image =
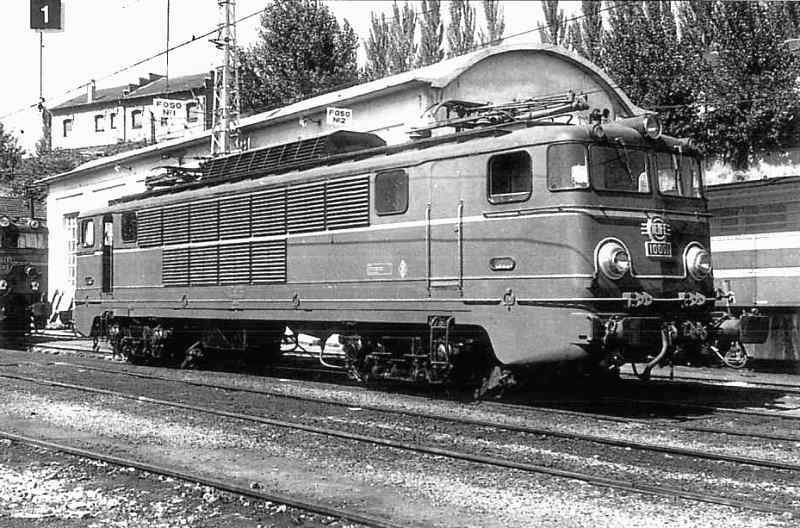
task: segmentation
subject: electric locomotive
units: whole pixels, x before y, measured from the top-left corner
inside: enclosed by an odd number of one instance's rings
[[[20,199],[6,197],[2,199],[8,209],[0,214],[0,341],[7,343],[14,343],[30,330],[32,322],[42,327],[46,312],[43,301],[46,297],[47,241],[47,231],[40,219],[34,218],[33,212],[26,211]]]
[[[397,379],[435,383],[483,380],[485,389],[535,365],[574,361],[611,370],[626,362],[645,362],[643,376],[678,352],[698,353],[708,346],[728,346],[739,338],[739,320],[728,316],[722,325],[712,314],[716,297],[709,253],[709,222],[703,197],[699,154],[688,141],[664,136],[654,114],[610,122],[607,111],[589,110],[584,99],[567,94],[559,98],[534,99],[495,106],[448,100],[431,110],[433,122],[412,130],[411,142],[389,146],[373,134],[342,132],[213,159],[203,167],[202,177],[117,200],[106,209],[81,214],[75,319],[86,333],[101,316],[115,350],[133,361],[172,360],[190,364],[211,354],[239,354],[263,359],[278,356],[284,329],[317,335],[339,334],[346,354],[340,365],[357,379]]]

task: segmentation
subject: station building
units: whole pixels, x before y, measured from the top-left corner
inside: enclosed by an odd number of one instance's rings
[[[121,143],[152,143],[201,131],[210,127],[213,96],[213,82],[211,72],[172,78],[151,74],[135,83],[101,89],[97,89],[94,80],[89,84],[84,94],[66,101],[49,109],[52,117],[51,130],[51,144],[53,148],[87,150],[94,148]],[[174,108],[162,109],[164,101],[169,101]],[[170,111],[171,118],[165,117],[164,111]]]
[[[239,136],[245,148],[258,148],[325,134],[341,128],[354,131],[375,133],[391,144],[407,142],[409,127],[418,124],[421,116],[434,105],[447,100],[500,103],[523,99],[563,94],[569,91],[586,95],[590,108],[609,109],[611,119],[639,115],[646,112],[633,104],[603,71],[581,57],[561,48],[538,44],[513,44],[486,48],[422,68],[314,97],[291,105],[240,119]],[[80,212],[105,206],[110,200],[145,191],[145,178],[164,167],[196,167],[211,154],[211,130],[204,131],[88,162],[70,171],[41,180],[48,186],[47,215],[49,230],[49,283],[52,296],[55,289],[63,293],[61,310],[65,310],[75,291],[75,266],[76,220]],[[344,119],[328,119],[328,113],[336,114]]]

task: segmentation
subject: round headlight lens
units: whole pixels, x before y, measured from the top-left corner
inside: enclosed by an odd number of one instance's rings
[[[693,278],[697,280],[701,280],[707,277],[712,272],[712,263],[710,253],[697,243],[688,248],[686,252],[685,261],[686,269]]]
[[[662,125],[660,120],[657,115],[650,114],[644,117],[643,124],[644,131],[646,136],[652,139],[657,139],[661,136],[662,132]]]
[[[605,242],[598,248],[597,255],[597,264],[599,269],[608,277],[615,280],[620,278],[630,271],[631,267],[630,255],[624,246],[618,242],[612,240]]]
[[[8,282],[4,279],[0,279],[0,291],[5,291],[8,287]]]

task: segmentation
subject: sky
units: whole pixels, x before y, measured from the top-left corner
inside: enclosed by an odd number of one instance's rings
[[[215,29],[219,19],[217,0],[62,0],[63,30],[43,34],[43,90],[46,103],[51,106],[86,92],[85,84],[94,78],[99,88],[132,83],[151,72],[165,74],[167,61],[162,56],[121,72],[125,68],[162,51],[167,47],[167,7],[169,3],[169,43],[173,46]],[[17,137],[24,148],[31,153],[41,134],[41,120],[35,107],[39,97],[39,33],[29,28],[29,0],[4,0],[0,12],[0,49],[5,50],[0,59],[5,75],[0,94],[0,122]],[[218,61],[218,53],[206,36],[169,53],[169,73],[170,77],[210,71]],[[359,57],[363,64],[363,41],[369,33],[369,16],[371,11],[391,13],[392,2],[388,0],[324,0],[340,21],[346,17],[362,41]],[[537,27],[543,18],[539,1],[509,0],[503,3],[507,36],[522,33]],[[259,17],[253,16],[238,26],[239,45],[247,46],[256,40]],[[266,0],[237,0],[237,19],[265,8]],[[577,12],[577,2],[561,2],[568,15]],[[480,2],[473,0],[478,16],[478,28],[483,25]],[[519,36],[525,40],[539,40],[536,31]],[[411,1],[416,11],[422,11],[419,2]],[[442,9],[446,19],[447,5],[446,1]]]

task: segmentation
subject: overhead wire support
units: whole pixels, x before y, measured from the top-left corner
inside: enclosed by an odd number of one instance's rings
[[[214,85],[213,118],[211,152],[213,156],[217,156],[227,154],[236,149],[236,139],[238,131],[240,110],[240,99],[237,44],[236,13],[236,0],[218,0],[221,21],[219,25],[217,38],[211,40],[220,51],[222,56],[221,65],[215,69]]]

